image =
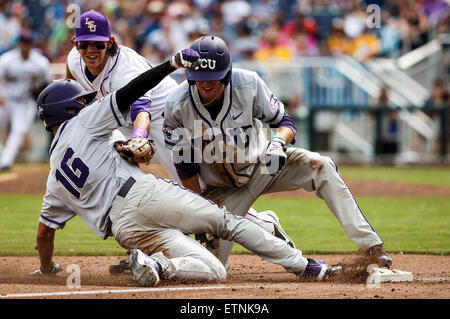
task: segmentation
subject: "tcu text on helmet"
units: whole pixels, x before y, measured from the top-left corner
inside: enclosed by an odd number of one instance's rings
[[[212,59],[200,59],[200,63],[195,69],[195,70],[202,69],[207,69],[214,70],[216,67],[216,60]]]

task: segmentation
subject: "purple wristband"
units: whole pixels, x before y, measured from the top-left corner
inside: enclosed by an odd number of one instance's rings
[[[146,129],[141,127],[135,127],[133,133],[132,138],[146,138],[148,137],[148,133]]]

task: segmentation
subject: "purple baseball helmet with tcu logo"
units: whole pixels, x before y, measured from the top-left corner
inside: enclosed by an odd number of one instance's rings
[[[216,36],[204,36],[194,41],[190,47],[192,49],[198,52],[200,56],[200,64],[194,69],[185,69],[186,78],[191,84],[196,81],[210,81],[221,80],[227,85],[231,76],[232,64],[231,56],[229,50],[224,40]]]
[[[106,42],[110,40],[111,32],[110,23],[106,16],[98,12],[92,10],[84,13],[80,15],[79,19],[76,25],[76,34],[74,42],[87,41],[91,41]]]
[[[77,101],[78,98],[84,98],[88,105],[95,97],[97,93],[96,91],[85,91],[81,84],[71,79],[63,79],[54,82],[45,88],[40,94],[37,100],[37,112],[40,118],[44,123],[46,130],[50,131],[52,126],[58,124],[62,123],[76,116],[81,109],[85,106]],[[68,111],[70,109],[77,109],[76,113]]]

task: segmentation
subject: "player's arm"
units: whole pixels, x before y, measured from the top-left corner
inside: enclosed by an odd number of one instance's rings
[[[130,108],[131,104],[135,103],[140,97],[144,96],[146,92],[158,85],[165,77],[180,67],[195,67],[198,62],[199,56],[197,52],[191,49],[187,49],[178,52],[176,55],[169,60],[143,73],[132,80],[128,84],[116,91],[116,101],[120,111],[125,112]]]
[[[286,141],[286,144],[284,145],[287,145],[292,142],[293,138],[294,140],[295,135],[294,131],[290,127],[284,126],[280,126],[282,127],[278,127],[277,132],[276,130],[275,136],[278,136],[282,138]]]
[[[147,138],[150,131],[151,124],[150,107],[152,102],[148,99],[139,99],[130,106],[130,115],[133,122],[134,129],[132,138]]]
[[[278,137],[279,139],[284,141],[284,146],[286,146],[290,143],[295,143],[295,138],[297,131],[295,121],[292,116],[288,114],[285,110],[284,104],[278,99],[275,97],[267,86],[258,75],[256,78],[256,90],[255,94],[257,102],[254,107],[254,116],[266,123],[272,128],[277,128],[276,133],[271,137]]]
[[[40,260],[40,272],[45,274],[46,273],[50,273],[55,272],[55,264],[52,259],[54,246],[54,239],[55,229],[49,227],[42,223],[39,223],[38,230],[36,238],[36,244],[35,249],[38,251]]]

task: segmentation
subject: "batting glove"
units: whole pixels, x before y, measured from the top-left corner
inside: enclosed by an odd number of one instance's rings
[[[199,60],[200,56],[199,56],[198,52],[192,49],[188,48],[188,49],[179,50],[175,55],[171,57],[170,62],[171,66],[175,68],[190,68],[192,69],[198,66],[200,62]]]
[[[268,146],[265,156],[265,161],[268,174],[275,174],[283,168],[286,163],[287,156],[286,153],[285,141],[284,138],[278,136],[274,136],[271,138],[271,142]]]
[[[63,270],[61,265],[59,264],[53,264],[53,268],[48,272],[42,272],[41,268],[35,271],[30,273],[30,275],[52,275],[57,273]]]

